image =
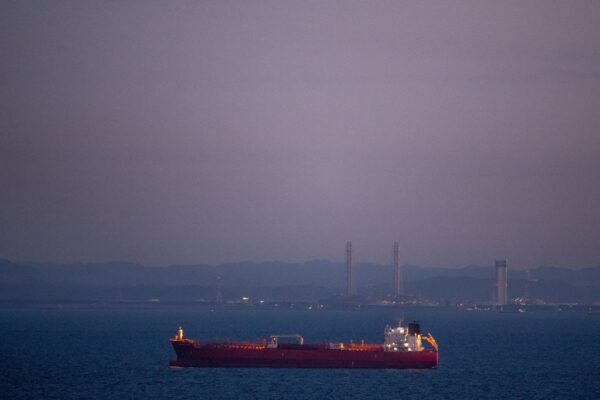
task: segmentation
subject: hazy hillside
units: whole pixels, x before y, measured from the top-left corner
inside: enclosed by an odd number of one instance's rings
[[[303,263],[267,262],[263,263],[245,262],[216,265],[177,265],[166,267],[150,267],[126,262],[51,264],[33,263],[23,264],[0,259],[0,301],[81,301],[146,300],[155,298],[167,301],[216,300],[219,279],[224,299],[239,299],[242,295],[271,300],[313,301],[342,293],[345,283],[345,264],[322,260],[315,260]],[[405,265],[403,271],[406,294],[414,298],[451,302],[488,301],[492,298],[494,289],[494,268],[490,266],[468,266],[461,268],[424,267]],[[525,271],[509,270],[509,294],[510,298],[526,296],[553,302],[591,302],[600,300],[600,267],[577,269],[569,269],[544,266],[530,270],[529,277]],[[391,265],[367,264],[358,263],[355,267],[355,283],[361,296],[368,298],[383,298],[392,292],[391,279],[393,272]]]

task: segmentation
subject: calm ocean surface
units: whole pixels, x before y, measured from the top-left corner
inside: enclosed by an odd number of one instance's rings
[[[174,307],[157,307],[141,309],[64,309],[0,308],[0,399],[354,399],[456,399],[600,399],[600,317],[588,316],[580,312],[532,312],[513,314],[450,312],[437,310],[414,310],[405,312],[405,320],[419,319],[424,331],[432,333],[440,345],[440,364],[438,369],[425,371],[258,369],[177,369],[168,367],[168,362],[175,357],[168,341],[181,323],[187,336],[203,340],[223,339],[256,340],[274,333],[302,333],[307,342],[362,340],[379,344],[385,324],[393,324],[399,312],[392,310],[328,311],[212,310],[188,306]]]

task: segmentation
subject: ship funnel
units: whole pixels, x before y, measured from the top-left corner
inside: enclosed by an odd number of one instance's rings
[[[408,324],[408,329],[409,335],[414,335],[419,334],[421,333],[420,329],[420,325],[417,321],[413,321],[413,322]]]

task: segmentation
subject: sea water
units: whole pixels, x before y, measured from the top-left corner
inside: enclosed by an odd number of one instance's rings
[[[448,311],[424,308],[403,311],[405,321],[420,320],[423,333],[431,332],[440,346],[440,363],[436,370],[255,369],[172,368],[167,365],[175,356],[168,340],[182,324],[187,336],[203,341],[230,339],[244,341],[260,340],[272,334],[301,333],[307,342],[347,341],[381,343],[385,324],[394,324],[402,312],[386,309],[340,310],[233,310],[188,306],[158,306],[152,307],[68,308],[0,307],[0,399],[331,399],[600,399],[600,318],[576,311],[509,313]]]

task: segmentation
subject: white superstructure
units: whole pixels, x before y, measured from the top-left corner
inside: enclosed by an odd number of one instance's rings
[[[423,351],[422,338],[428,342],[437,350],[437,344],[431,335],[422,336],[420,330],[420,326],[418,322],[414,321],[408,325],[408,327],[399,326],[394,328],[386,326],[384,333],[384,351]]]

